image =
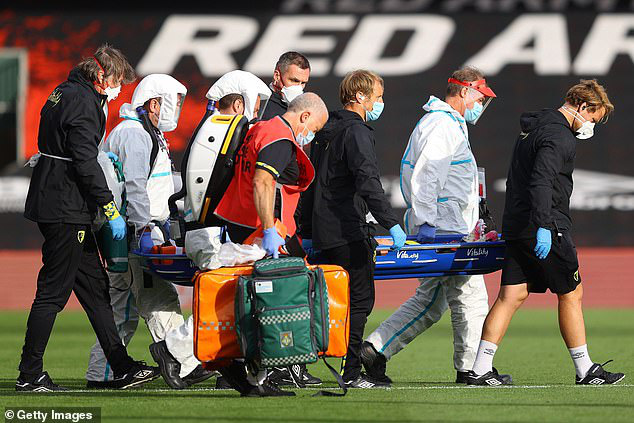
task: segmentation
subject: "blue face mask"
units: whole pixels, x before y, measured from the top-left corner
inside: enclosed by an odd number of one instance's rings
[[[377,120],[380,116],[384,108],[384,103],[382,102],[374,102],[373,107],[371,111],[366,111],[366,120],[368,121],[372,121]]]
[[[464,117],[466,121],[467,122],[473,124],[477,121],[481,114],[482,114],[483,108],[482,104],[476,101],[471,109],[466,108],[465,111]]]
[[[308,131],[308,132],[305,136],[303,133],[304,131],[297,135],[296,139],[297,139],[298,144],[302,147],[312,142],[315,136],[315,133],[313,132],[305,126],[305,129],[309,130]]]

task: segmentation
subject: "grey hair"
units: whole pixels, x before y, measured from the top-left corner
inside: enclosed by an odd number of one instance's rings
[[[328,110],[325,104],[321,98],[316,94],[311,92],[307,92],[297,97],[290,103],[288,107],[288,111],[294,113],[301,113],[305,111],[311,112],[316,115],[322,114],[328,117]]]
[[[281,74],[285,73],[290,65],[295,65],[302,69],[306,69],[310,70],[310,64],[308,60],[305,56],[300,53],[294,51],[290,51],[282,54],[279,58],[276,64],[276,69],[280,71]]]

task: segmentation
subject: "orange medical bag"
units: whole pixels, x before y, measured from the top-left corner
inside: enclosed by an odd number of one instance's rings
[[[202,362],[209,362],[234,358],[242,357],[235,330],[235,321],[234,304],[237,279],[243,275],[251,275],[253,266],[239,266],[237,267],[227,267],[200,273],[196,276],[194,290],[194,355]],[[320,265],[324,273],[328,289],[329,311],[330,324],[329,329],[329,344],[328,349],[324,355],[328,357],[342,357],[346,354],[349,341],[350,310],[349,303],[349,276],[343,268],[333,265]]]

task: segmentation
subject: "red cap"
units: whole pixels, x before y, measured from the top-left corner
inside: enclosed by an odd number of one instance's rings
[[[453,78],[449,78],[448,81],[450,83],[456,84],[474,89],[486,96],[494,98],[497,97],[491,88],[487,86],[485,79],[467,82],[468,81],[461,81]]]

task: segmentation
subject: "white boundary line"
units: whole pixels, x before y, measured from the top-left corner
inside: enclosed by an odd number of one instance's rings
[[[499,386],[495,387],[489,386],[457,386],[453,385],[439,386],[399,386],[388,388],[376,388],[370,389],[376,391],[413,390],[433,390],[456,389],[461,390],[484,389],[494,390],[499,389],[541,389],[570,388],[576,389],[625,388],[633,388],[634,384],[616,384],[614,385],[599,385],[595,386],[585,385],[521,385]],[[115,391],[124,393],[127,392],[172,392],[176,393],[183,392],[213,392],[218,391],[235,392],[231,389],[225,389],[221,390],[213,388],[193,388],[181,390],[177,390],[162,388],[151,388],[149,389],[137,388],[126,390],[112,390],[86,389],[70,390],[56,393],[60,394],[73,393],[90,393],[97,394],[102,391],[115,392]],[[295,391],[300,391],[304,390],[311,391],[315,391],[333,389],[338,389],[338,386],[328,386],[324,387],[309,387],[302,389],[292,389]],[[351,391],[359,390],[364,391],[364,389],[360,389],[352,388]],[[0,391],[0,396],[5,392],[10,391]],[[28,391],[23,393],[28,395]]]

